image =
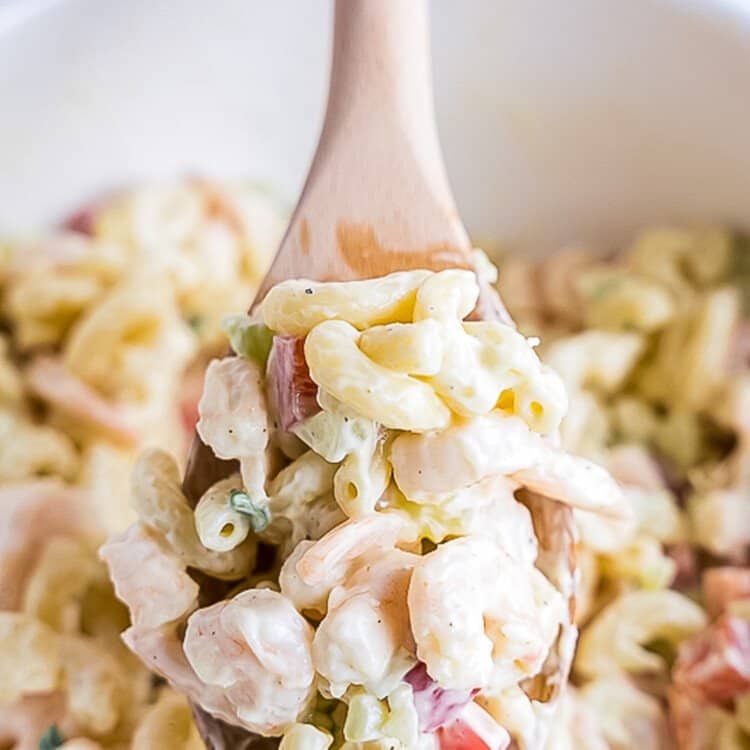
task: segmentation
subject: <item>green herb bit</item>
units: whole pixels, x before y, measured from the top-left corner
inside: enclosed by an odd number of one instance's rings
[[[269,328],[261,322],[253,321],[248,315],[230,315],[223,318],[221,325],[222,330],[226,333],[229,338],[232,349],[240,356],[253,360],[264,368],[269,355],[273,339],[273,335]]]
[[[268,508],[253,501],[251,497],[243,490],[232,490],[229,497],[230,507],[237,512],[247,516],[250,520],[253,531],[257,533],[264,531],[270,523],[271,517]]]
[[[64,744],[66,740],[60,732],[56,725],[52,724],[46,731],[39,741],[38,746],[39,750],[54,750]]]

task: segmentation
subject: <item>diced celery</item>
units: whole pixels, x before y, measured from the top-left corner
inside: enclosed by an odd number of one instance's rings
[[[269,328],[262,322],[255,321],[246,315],[227,315],[222,320],[221,327],[229,338],[231,347],[238,355],[256,361],[261,367],[265,367],[272,346],[273,335]]]

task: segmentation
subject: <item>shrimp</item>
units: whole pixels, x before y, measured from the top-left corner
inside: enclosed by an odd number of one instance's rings
[[[197,607],[198,585],[186,572],[185,566],[145,524],[139,522],[134,524],[122,534],[109,540],[100,550],[100,556],[106,563],[118,598],[128,606],[131,620],[136,627],[155,628],[181,618]]]
[[[750,567],[726,566],[707,568],[702,575],[702,588],[707,611],[711,617],[717,617],[730,609],[733,602],[750,600]]]
[[[394,479],[407,498],[415,502],[435,502],[444,496],[491,475],[508,475],[522,485],[540,494],[584,510],[595,511],[618,517],[627,515],[629,507],[620,488],[604,469],[584,459],[571,456],[533,431],[518,417],[492,412],[469,420],[457,420],[446,430],[421,434],[402,434],[394,440],[390,453]]]
[[[195,428],[203,442],[211,448],[217,457],[228,460],[236,459],[240,461],[241,474],[244,486],[257,503],[267,503],[265,487],[268,474],[268,459],[266,452],[268,441],[268,412],[263,384],[263,373],[257,362],[238,356],[233,356],[211,361],[206,371],[203,392],[197,407],[199,417]]]
[[[421,558],[415,567],[408,593],[408,605],[418,658],[426,664],[430,676],[446,689],[467,690],[479,688],[495,690],[509,686],[539,671],[566,617],[564,599],[541,572],[531,565],[518,563],[486,538],[474,536],[451,540]]]
[[[0,747],[16,750],[38,750],[40,738],[52,724],[62,727],[63,731],[67,730],[65,694],[59,690],[54,692],[30,694],[10,704],[0,705]]]
[[[342,584],[358,559],[368,552],[392,549],[398,541],[411,540],[413,530],[407,520],[394,513],[375,513],[363,517],[350,519],[334,528],[315,543],[303,541],[295,549],[282,567],[279,579],[282,593],[290,599],[300,611],[309,610],[321,614],[325,614],[328,595],[335,586]]]
[[[392,549],[384,554],[380,549],[363,558],[360,565],[342,585],[333,589],[329,598],[327,614],[318,627],[313,642],[313,659],[317,672],[328,680],[332,697],[341,697],[351,685],[362,685],[370,693],[382,699],[396,686],[416,662],[415,647],[411,633],[407,607],[407,592],[412,571],[420,556],[408,552]]]
[[[131,627],[122,634],[123,641],[151,670],[165,679],[176,689],[213,716],[231,724],[244,726],[222,688],[206,684],[198,677],[188,661],[174,625],[168,625],[155,629],[140,627]]]
[[[239,594],[234,598],[197,611],[189,618],[183,647],[186,657],[198,676],[207,684],[221,689],[245,726],[262,735],[279,735],[306,711],[315,695],[314,671],[311,652],[313,629],[284,596],[269,589],[252,589]]]
[[[100,549],[100,556],[107,563],[117,596],[129,607],[132,625],[121,637],[130,650],[140,658],[143,663],[213,715],[229,723],[242,724],[234,707],[225,696],[221,688],[205,684],[195,673],[187,660],[177,631],[187,615],[197,607],[198,585],[186,574],[184,563],[144,523],[136,523],[121,536],[111,540]]]
[[[606,470],[597,464],[577,456],[572,455],[556,449],[549,449],[545,457],[540,462],[514,472],[511,476],[528,489],[545,497],[563,502],[577,509],[596,512],[618,519],[629,520],[631,513],[631,508],[620,487]]]
[[[55,536],[72,536],[85,539],[95,533],[91,519],[92,514],[87,509],[87,499],[85,493],[52,480],[42,480],[33,482],[9,485],[0,489],[0,610],[14,610],[20,607],[26,584],[40,557],[46,541]]]
[[[538,545],[531,514],[526,506],[516,500],[513,494],[521,485],[502,475],[492,475],[458,493],[455,498],[443,506],[449,512],[453,504],[466,509],[461,515],[463,527],[467,535],[477,535],[484,536],[491,540],[515,560],[532,563],[537,559]]]
[[[315,585],[306,584],[301,578],[297,569],[298,564],[317,542],[309,540],[302,540],[293,550],[283,563],[279,575],[279,583],[281,591],[295,606],[297,610],[306,614],[321,616],[325,614],[328,597],[332,588],[335,583],[325,580]]]
[[[127,448],[135,447],[139,439],[137,431],[128,421],[123,410],[97,393],[92,387],[68,371],[59,359],[45,356],[36,358],[25,373],[26,381],[31,391],[48,404],[77,423],[83,423],[109,439]]]
[[[216,456],[223,459],[235,459],[264,454],[268,439],[268,422],[263,383],[263,374],[258,364],[251,360],[235,356],[212,361],[206,370],[203,394],[198,404],[199,419],[197,423],[197,430],[201,438],[213,451]]]
[[[432,502],[440,496],[457,491],[492,474],[509,474],[519,469],[532,465],[540,460],[544,451],[541,437],[531,431],[519,417],[507,416],[498,411],[469,420],[457,419],[445,430],[419,434],[403,433],[392,442],[390,457],[394,478],[401,491],[413,502]]]

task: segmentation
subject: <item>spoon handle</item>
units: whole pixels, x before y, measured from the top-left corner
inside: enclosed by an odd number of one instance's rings
[[[441,196],[442,202],[452,206],[452,199],[443,163],[434,113],[427,0],[335,0],[333,53],[328,104],[317,156],[324,162],[333,147],[338,153],[350,143],[354,150],[365,132],[371,139],[380,135],[383,158],[391,168],[384,178],[397,176],[402,169],[416,170],[427,184]],[[391,163],[402,153],[408,165]],[[358,163],[353,168],[367,167]],[[378,151],[377,143],[371,145]]]
[[[389,125],[394,122],[416,134],[436,136],[432,98],[427,0],[335,0],[333,54],[328,105],[324,132],[337,129],[359,117],[375,119]]]
[[[333,52],[328,103],[321,136],[303,191],[278,254],[260,289],[258,299],[276,282],[295,277],[343,280],[372,277],[411,268],[469,267],[470,243],[457,212],[444,167],[433,109],[427,0],[335,0]]]

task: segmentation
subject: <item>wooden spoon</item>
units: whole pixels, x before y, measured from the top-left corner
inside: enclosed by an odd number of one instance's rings
[[[303,190],[281,245],[255,299],[260,301],[270,287],[286,279],[303,277],[320,280],[351,280],[380,276],[399,270],[419,268],[438,270],[450,267],[473,268],[469,239],[456,210],[442,159],[433,110],[426,0],[336,0],[332,64],[327,111],[317,150]],[[196,437],[184,482],[185,494],[193,505],[210,485],[230,472],[232,465],[217,459]],[[209,749],[270,747],[271,740],[256,738],[239,728],[226,725],[194,705],[197,723]],[[569,532],[568,511],[559,506],[560,522],[553,523],[561,549],[554,559],[571,554]],[[483,289],[481,316],[509,319],[496,294]],[[555,667],[557,684],[567,676],[567,669]]]
[[[421,268],[438,270],[450,267],[472,268],[470,241],[457,212],[444,167],[434,118],[426,0],[336,0],[332,63],[328,103],[322,133],[304,188],[274,261],[261,284],[255,302],[260,301],[270,287],[286,279],[351,280],[381,276],[394,271]],[[196,440],[185,479],[185,492],[195,502],[210,484],[226,475],[229,467],[215,457]],[[484,290],[482,316],[510,319],[497,296]]]
[[[333,55],[327,111],[319,144],[304,188],[279,251],[260,290],[261,297],[272,284],[303,274],[310,278],[346,280],[379,276],[396,270],[470,265],[470,241],[457,213],[442,160],[433,111],[426,0],[336,0]]]

